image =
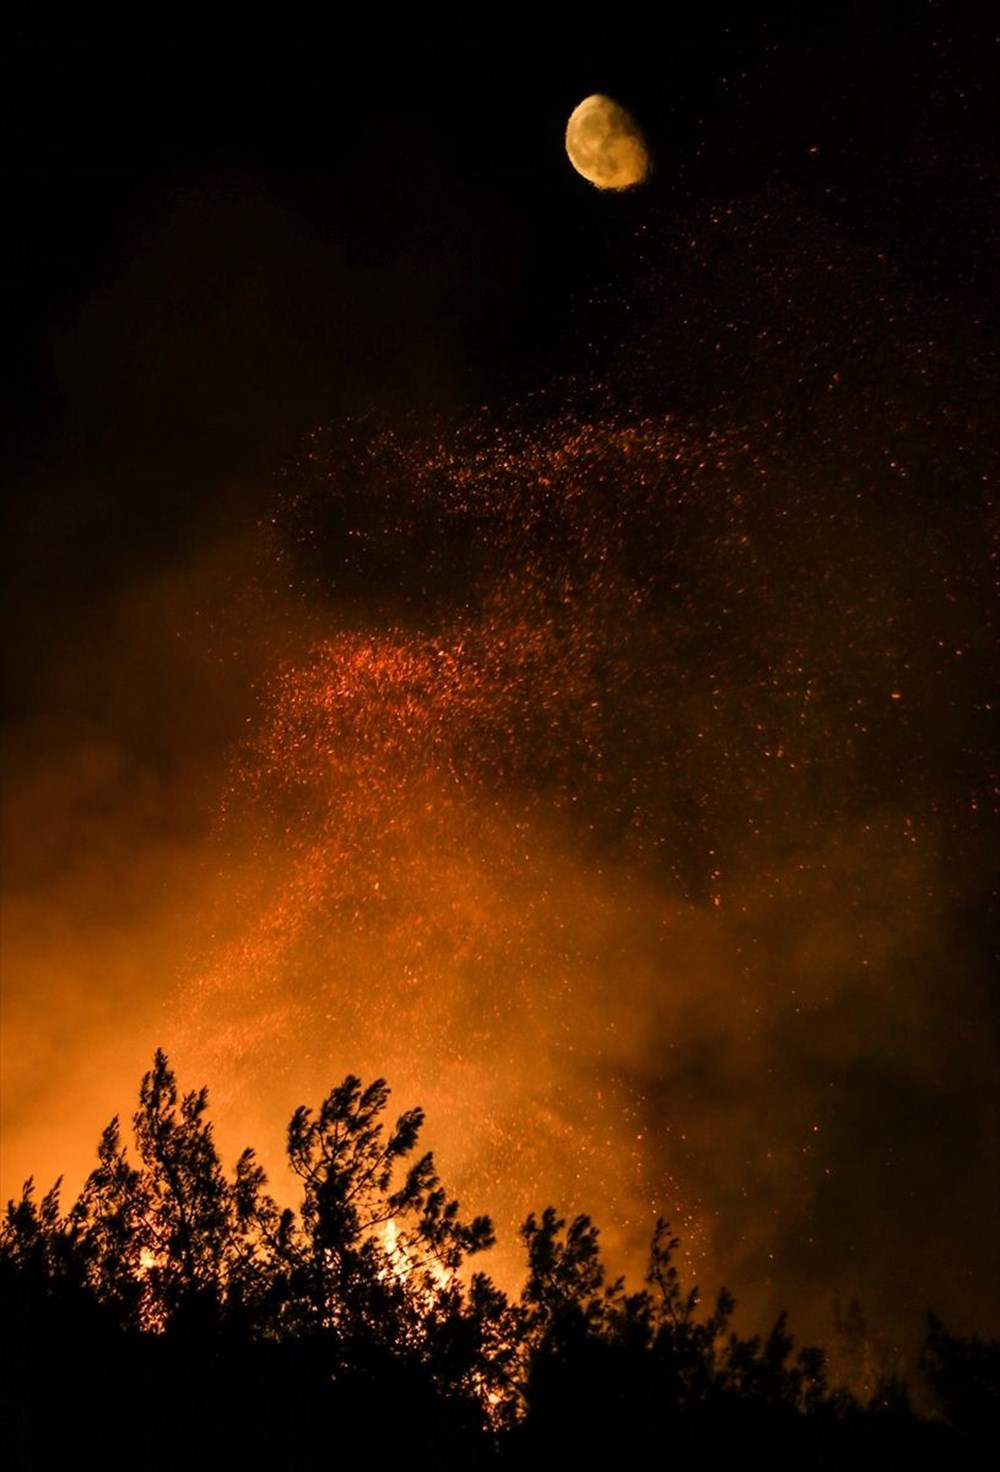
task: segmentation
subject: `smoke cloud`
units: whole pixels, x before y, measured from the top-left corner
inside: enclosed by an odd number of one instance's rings
[[[306,317],[330,277],[326,339],[372,324],[371,305],[344,306],[364,269],[301,262],[314,248],[260,202],[187,204],[60,351],[67,383],[107,344],[107,421],[90,463],[102,494],[77,538],[119,573],[79,622],[71,603],[45,600],[18,667],[21,708],[9,723],[5,929],[4,1190],[65,1167],[76,1185],[107,1116],[128,1109],[152,1048],[164,1044],[187,1086],[209,1083],[224,1148],[258,1145],[281,1193],[281,1130],[295,1104],[315,1101],[347,1072],[388,1077],[400,1109],[422,1103],[445,1181],[500,1227],[497,1274],[517,1280],[517,1222],[548,1203],[595,1217],[614,1265],[638,1269],[657,1214],[670,1217],[706,1290],[726,1282],[755,1320],[792,1303],[797,1326],[823,1333],[834,1293],[858,1293],[870,1317],[902,1335],[931,1301],[957,1324],[996,1329],[997,1305],[985,1303],[996,1221],[993,1018],[986,989],[991,841],[989,542],[987,372],[949,347],[948,316],[872,255],[785,204],[764,199],[648,232],[638,280],[601,309],[619,328],[601,371],[542,383],[534,400],[481,413],[409,414],[406,353],[378,414],[362,414],[338,367],[317,387]],[[143,426],[113,472],[106,439],[166,402],[165,468],[136,477]],[[207,272],[247,231],[264,244],[266,291]],[[261,408],[284,372],[232,376],[232,363],[289,367],[282,408]],[[107,523],[147,494],[151,519],[129,512],[128,558]],[[431,312],[435,281],[388,337],[413,345],[413,312]],[[434,382],[454,400],[448,330]],[[285,453],[298,414],[326,424]],[[183,282],[215,283],[205,299],[184,305]],[[165,555],[158,533],[174,514],[182,530]],[[35,515],[23,545],[44,541],[48,517]],[[250,354],[232,350],[235,326],[256,335]]]

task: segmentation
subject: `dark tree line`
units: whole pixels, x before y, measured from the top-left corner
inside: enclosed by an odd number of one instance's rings
[[[598,1466],[627,1457],[694,1457],[713,1466],[756,1449],[777,1464],[902,1466],[961,1453],[996,1420],[999,1346],[956,1338],[931,1318],[922,1361],[933,1414],[917,1416],[901,1381],[879,1383],[866,1403],[830,1386],[822,1350],[795,1347],[783,1315],[768,1335],[742,1339],[732,1329],[733,1299],[723,1290],[708,1312],[681,1284],[673,1257],[679,1244],[662,1221],[654,1234],[645,1286],[636,1293],[607,1278],[596,1227],[584,1215],[567,1223],[550,1208],[522,1226],[528,1269],[521,1295],[513,1300],[467,1263],[494,1242],[488,1218],[466,1220],[441,1185],[432,1156],[417,1149],[424,1115],[415,1109],[388,1123],[388,1086],[347,1077],[317,1108],[296,1110],[287,1132],[288,1159],[302,1186],[298,1209],[279,1208],[250,1149],[227,1176],[215,1148],[205,1089],[181,1095],[165,1055],[157,1053],[133,1117],[134,1155],[114,1119],[101,1137],[97,1163],[75,1204],[63,1211],[58,1184],[39,1201],[30,1181],[0,1227],[3,1428],[7,1466],[44,1469],[84,1457],[102,1467],[315,1469],[358,1460],[370,1467]]]

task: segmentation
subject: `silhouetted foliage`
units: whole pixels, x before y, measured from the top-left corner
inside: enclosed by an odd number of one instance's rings
[[[921,1358],[921,1368],[940,1412],[950,1424],[973,1439],[994,1435],[1000,1416],[1000,1342],[955,1336],[948,1331],[935,1313],[929,1313],[927,1334]]]
[[[390,1094],[383,1079],[363,1089],[358,1078],[349,1077],[329,1094],[315,1115],[304,1106],[295,1111],[288,1130],[288,1157],[305,1190],[297,1227],[286,1216],[280,1246],[303,1304],[314,1323],[349,1340],[360,1333],[399,1343],[399,1328],[415,1301],[430,1303],[459,1269],[465,1256],[492,1245],[492,1226],[485,1216],[467,1224],[459,1218],[457,1201],[447,1199],[429,1153],[410,1162],[425,1117],[418,1108],[402,1115],[387,1134],[381,1118]],[[418,1334],[419,1313],[408,1337]]]
[[[115,1435],[101,1445],[101,1466],[137,1468],[259,1466],[310,1469],[357,1457],[377,1466],[439,1467],[588,1465],[649,1455],[652,1446],[727,1464],[751,1441],[775,1465],[902,1467],[992,1427],[998,1407],[998,1346],[953,1337],[932,1317],[921,1364],[939,1419],[922,1422],[911,1412],[905,1384],[882,1377],[863,1403],[842,1388],[831,1394],[822,1350],[796,1347],[782,1314],[767,1335],[742,1338],[733,1331],[734,1300],[723,1290],[705,1313],[697,1290],[683,1287],[675,1258],[679,1243],[664,1220],[656,1224],[643,1290],[629,1294],[622,1279],[607,1279],[597,1227],[583,1214],[568,1221],[550,1207],[524,1222],[527,1277],[515,1302],[466,1263],[494,1242],[489,1218],[465,1219],[440,1182],[432,1156],[418,1149],[424,1115],[416,1108],[388,1123],[389,1087],[348,1076],[314,1110],[301,1106],[290,1120],[286,1151],[302,1192],[298,1206],[279,1208],[250,1149],[227,1176],[215,1147],[205,1089],[181,1095],[165,1055],[159,1051],[141,1086],[130,1146],[115,1118],[101,1136],[97,1163],[74,1206],[63,1212],[58,1183],[39,1200],[30,1180],[0,1226],[4,1439],[13,1468],[41,1468],[76,1458],[80,1428],[115,1399]],[[837,1327],[860,1367],[870,1334],[855,1303]]]
[[[899,1351],[888,1346],[872,1329],[856,1297],[852,1296],[845,1309],[838,1296],[834,1298],[833,1311],[834,1344],[832,1357],[844,1388],[871,1412],[910,1411],[909,1390],[903,1377]]]
[[[132,1120],[139,1165],[131,1164],[116,1117],[102,1134],[97,1163],[67,1224],[81,1251],[88,1278],[98,1298],[117,1307],[124,1323],[137,1328],[206,1328],[245,1308],[263,1290],[268,1268],[266,1233],[276,1211],[264,1191],[265,1177],[249,1149],[238,1159],[232,1183],[224,1175],[206,1114],[207,1089],[178,1096],[175,1078],[160,1050],[140,1088],[140,1106]]]

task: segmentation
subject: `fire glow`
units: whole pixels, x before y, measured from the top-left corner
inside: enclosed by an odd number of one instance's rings
[[[317,638],[264,684],[258,726],[235,765],[222,839],[243,861],[236,939],[188,989],[184,1049],[231,1095],[246,1132],[263,1141],[287,1108],[347,1067],[386,1073],[405,1098],[426,1106],[439,1156],[463,1197],[498,1220],[503,1276],[517,1277],[517,1224],[545,1195],[598,1218],[611,1251],[639,1262],[657,1213],[679,1221],[697,1266],[758,1256],[775,1235],[810,1237],[830,1169],[815,1122],[840,1106],[820,1039],[866,972],[881,979],[865,1006],[877,1029],[893,971],[921,940],[926,916],[886,925],[885,913],[927,876],[893,809],[853,801],[866,758],[865,711],[892,686],[897,655],[882,639],[873,583],[845,621],[845,579],[866,584],[880,556],[868,527],[863,551],[849,530],[833,538],[811,497],[739,436],[696,439],[665,423],[609,421],[597,427],[565,421],[506,440],[488,425],[445,447],[319,432],[307,449],[282,513],[292,547],[336,508],[338,538],[326,547],[330,583],[372,581],[374,607],[384,544],[409,537],[431,551],[408,571],[412,595],[374,621]],[[810,1060],[774,1067],[792,996]],[[754,1226],[718,1222],[720,1196],[758,1194]],[[327,618],[334,629],[344,613],[334,592]],[[762,1081],[778,1079],[762,1114]]]
[[[39,872],[58,876],[6,905],[5,941],[24,976],[13,1002],[78,1093],[80,1179],[98,1132],[161,1043],[186,1084],[208,1083],[225,1156],[256,1145],[281,1197],[284,1122],[347,1074],[387,1078],[401,1106],[426,1109],[429,1143],[465,1210],[492,1215],[499,1239],[490,1270],[509,1287],[523,1274],[518,1225],[546,1206],[594,1217],[612,1267],[641,1267],[657,1217],[671,1220],[705,1289],[726,1281],[760,1323],[794,1300],[803,1333],[825,1334],[835,1289],[899,1320],[923,1307],[912,1284],[928,1272],[911,1221],[929,1150],[964,1178],[923,1205],[930,1238],[960,1238],[984,1189],[975,1151],[956,1153],[936,1131],[944,1093],[966,1138],[988,1120],[967,1080],[991,1077],[974,973],[947,938],[988,865],[991,750],[985,738],[987,544],[967,521],[915,516],[916,472],[901,483],[883,409],[850,403],[815,436],[784,417],[653,413],[664,342],[647,328],[644,376],[558,391],[447,430],[365,420],[314,431],[286,473],[235,595],[210,556],[194,593],[186,569],[159,609],[170,647],[197,623],[212,681],[253,679],[253,707],[224,779],[145,788],[114,747],[85,745],[23,785],[22,834],[48,834]],[[25,1048],[13,1056],[16,1107],[11,1192],[27,1172],[72,1175],[59,1090]],[[135,794],[190,825],[174,847],[136,843]],[[63,1045],[95,997],[110,1017],[96,1062]],[[150,600],[123,608],[119,622],[152,660]],[[126,704],[143,695],[139,663],[117,652]],[[974,1278],[956,1267],[951,1290],[974,1310]],[[63,864],[87,843],[107,867]],[[206,842],[203,801],[219,814]]]

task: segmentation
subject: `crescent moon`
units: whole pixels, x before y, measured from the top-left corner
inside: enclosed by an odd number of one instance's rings
[[[651,172],[651,155],[642,132],[632,115],[611,97],[595,93],[583,100],[571,114],[566,128],[565,145],[571,163],[578,173],[600,190],[624,190],[643,183]]]

